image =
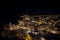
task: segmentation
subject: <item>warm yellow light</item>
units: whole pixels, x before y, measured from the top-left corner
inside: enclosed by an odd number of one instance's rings
[[[27,34],[26,39],[24,40],[32,40],[32,36],[31,38],[30,34]]]

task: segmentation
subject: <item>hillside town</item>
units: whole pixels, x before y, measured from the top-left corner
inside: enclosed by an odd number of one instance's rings
[[[13,36],[13,38],[18,37],[19,39],[20,40],[48,40],[44,37],[50,33],[54,34],[55,35],[60,35],[60,29],[59,31],[60,27],[59,26],[60,24],[58,25],[56,24],[60,23],[60,19],[59,20],[60,15],[34,15],[32,16],[28,15],[24,15],[19,17],[23,19],[19,20],[16,20],[19,22],[17,24],[13,24],[11,21],[9,24],[5,25],[4,29],[1,33],[1,36],[4,37],[11,38]],[[10,34],[12,33],[13,35]]]

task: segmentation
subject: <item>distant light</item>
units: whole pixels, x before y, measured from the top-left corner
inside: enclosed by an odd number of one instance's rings
[[[56,31],[52,31],[52,33],[56,33]]]
[[[45,40],[46,39],[42,37],[41,40]]]

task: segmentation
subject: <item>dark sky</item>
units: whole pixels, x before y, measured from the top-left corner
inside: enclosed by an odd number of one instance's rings
[[[4,21],[5,22],[9,20],[9,21],[16,20],[18,16],[26,14],[31,15],[38,15],[45,14],[43,15],[48,14],[58,14],[60,10],[59,8],[50,8],[38,7],[32,8],[34,7],[23,8],[25,7],[19,7],[15,8],[14,7],[10,8],[5,8],[1,9],[3,10],[0,15],[1,21],[1,22]]]

